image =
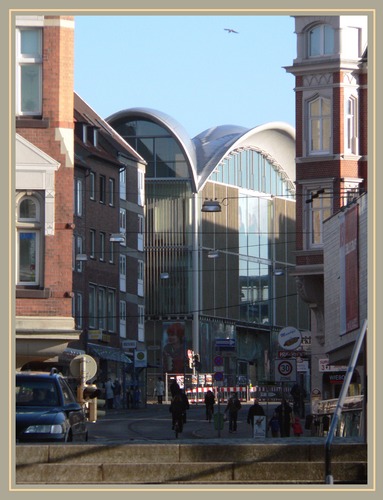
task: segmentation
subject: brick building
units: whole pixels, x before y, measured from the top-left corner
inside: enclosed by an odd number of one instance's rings
[[[321,397],[335,397],[334,393],[326,389],[325,375],[321,369],[321,360],[327,358],[330,364],[347,363],[360,326],[359,322],[345,332],[335,331],[331,324],[330,316],[336,303],[329,304],[328,295],[334,285],[333,281],[325,279],[324,258],[325,249],[324,231],[326,220],[345,210],[367,190],[367,16],[295,16],[295,31],[297,35],[297,56],[292,65],[285,69],[296,77],[296,179],[297,189],[296,222],[297,240],[295,272],[301,296],[309,305],[311,312],[312,355],[311,359],[312,393]],[[339,228],[337,228],[335,238],[339,245]],[[359,264],[358,270],[365,269],[364,264]],[[365,290],[360,295],[366,298]],[[337,287],[339,294],[344,293]],[[365,289],[368,283],[364,280]]]
[[[143,241],[144,198],[140,193],[140,180],[145,171],[145,162],[94,110],[75,93],[74,98],[75,144],[74,215],[73,311],[77,328],[82,331],[80,341],[69,344],[70,351],[80,349],[95,357],[99,366],[98,379],[105,380],[107,376],[124,378],[128,367],[132,362],[123,350],[125,339],[136,342],[137,347],[144,348],[143,312],[144,304],[144,288],[140,284],[140,271],[145,259]]]
[[[20,367],[31,361],[44,361],[55,358],[67,345],[69,341],[77,339],[79,335],[72,316],[72,271],[73,197],[73,93],[74,21],[72,16],[17,16],[16,21],[15,54],[16,72],[16,234],[16,368]]]

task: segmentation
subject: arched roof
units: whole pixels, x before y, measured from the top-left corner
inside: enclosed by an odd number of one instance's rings
[[[220,162],[231,152],[238,149],[252,149],[258,151],[283,170],[287,178],[293,184],[295,180],[295,129],[287,123],[281,122],[272,122],[249,129],[244,127],[232,125],[223,125],[211,128],[202,132],[191,140],[184,128],[173,118],[162,112],[147,108],[130,108],[118,112],[108,117],[106,121],[111,123],[123,120],[143,119],[151,121],[167,129],[179,144],[184,153],[187,160],[193,185],[193,190],[199,192],[208,180],[211,174]]]

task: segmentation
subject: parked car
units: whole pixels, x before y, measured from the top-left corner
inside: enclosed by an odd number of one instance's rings
[[[87,441],[88,435],[85,412],[82,407],[77,401],[69,385],[64,377],[53,369],[50,373],[20,372],[16,374],[15,398],[16,402],[16,442],[56,442]]]

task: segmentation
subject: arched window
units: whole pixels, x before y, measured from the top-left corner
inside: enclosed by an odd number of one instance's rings
[[[323,24],[324,25],[318,25],[314,27],[308,31],[308,53],[309,57],[314,57],[332,54],[334,53],[334,30],[331,26]]]
[[[308,103],[308,111],[309,119],[308,123],[309,129],[309,136],[308,149],[309,154],[321,154],[330,152],[331,132],[331,100],[323,97],[318,97]]]
[[[42,283],[42,231],[43,225],[41,208],[43,204],[37,195],[24,194],[19,198],[17,208],[17,270],[17,285],[32,286],[40,286]]]

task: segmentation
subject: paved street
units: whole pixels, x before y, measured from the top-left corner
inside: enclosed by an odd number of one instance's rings
[[[137,409],[107,410],[106,415],[93,424],[89,424],[89,443],[105,443],[112,444],[132,442],[165,441],[175,441],[175,435],[171,428],[171,415],[169,411],[169,405],[148,404],[145,408]],[[224,428],[220,432],[214,428],[214,422],[208,423],[205,418],[205,408],[202,404],[191,406],[187,413],[187,422],[182,433],[179,438],[183,441],[209,440],[253,440],[251,425],[246,422],[248,409],[252,403],[243,403],[238,418],[238,428],[236,433],[229,433],[228,422],[224,422]],[[321,437],[312,438],[309,431],[305,430],[305,436],[298,438],[275,438],[267,437],[270,441],[303,440],[312,439],[324,442],[325,438]],[[264,405],[265,412],[270,416],[277,403]],[[225,406],[221,404],[220,411],[223,412]],[[301,424],[304,428],[304,420]]]

